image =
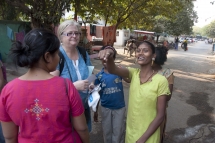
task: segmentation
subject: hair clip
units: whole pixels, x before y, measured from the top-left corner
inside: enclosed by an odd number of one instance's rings
[[[42,36],[43,36],[41,32],[38,33]]]

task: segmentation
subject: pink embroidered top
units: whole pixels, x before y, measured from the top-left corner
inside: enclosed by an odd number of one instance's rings
[[[21,80],[17,78],[10,82],[4,87],[0,96],[0,120],[4,122],[14,122],[19,128],[18,142],[21,143],[73,143],[75,139],[75,143],[81,143],[81,140],[77,132],[72,130],[70,119],[71,116],[75,117],[80,115],[84,113],[82,101],[79,94],[72,83],[67,79],[66,79],[68,90],[66,90],[66,85],[65,80],[60,77],[54,77],[47,80],[29,81],[25,80]],[[67,95],[66,91],[70,94]]]

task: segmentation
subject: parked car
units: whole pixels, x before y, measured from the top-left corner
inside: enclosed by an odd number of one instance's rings
[[[197,42],[198,40],[195,38],[193,38],[193,42]]]
[[[185,39],[186,38],[180,37],[179,40],[180,43],[182,43]]]
[[[188,42],[188,43],[192,43],[193,41],[193,39],[191,38],[186,38]]]

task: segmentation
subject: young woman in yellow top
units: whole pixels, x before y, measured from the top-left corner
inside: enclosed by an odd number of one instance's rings
[[[116,66],[114,62],[113,57],[114,52],[116,52],[114,48],[110,47],[106,47],[106,50],[100,51],[99,55],[100,59],[105,60],[107,68],[110,73],[118,75],[124,78],[124,79],[128,78],[131,80],[129,96],[128,112],[127,116],[126,135],[126,143],[160,143],[160,129],[159,127],[163,120],[165,115],[167,97],[170,93],[167,79],[163,76],[155,72],[152,67],[154,60],[156,56],[155,53],[155,49],[154,45],[149,42],[145,41],[139,45],[136,51],[136,55],[137,62],[140,66],[140,68],[120,68]]]

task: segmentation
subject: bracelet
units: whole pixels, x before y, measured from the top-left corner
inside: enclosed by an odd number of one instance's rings
[[[113,50],[114,53],[116,53],[116,51],[113,47],[109,46],[108,46],[103,49],[109,49]]]

